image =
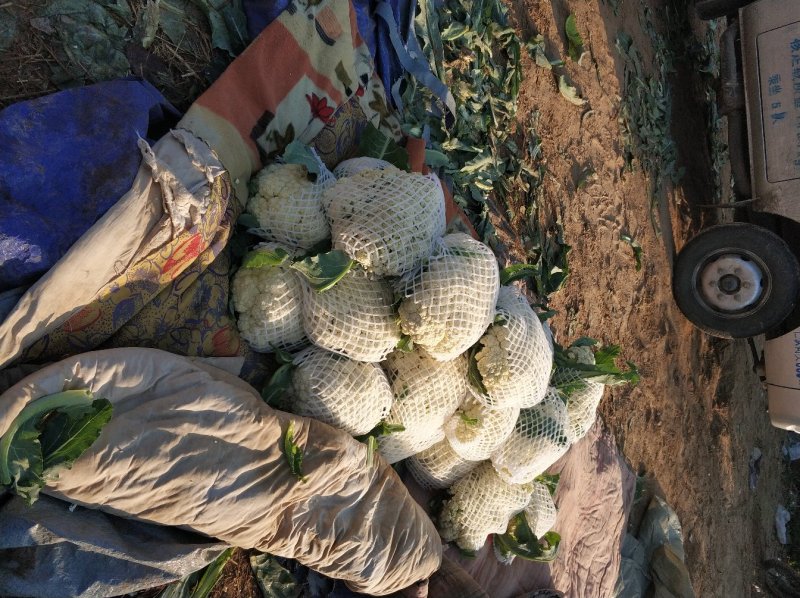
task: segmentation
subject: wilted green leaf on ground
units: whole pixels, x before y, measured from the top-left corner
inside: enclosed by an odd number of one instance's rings
[[[586,100],[579,96],[576,89],[568,83],[564,75],[560,75],[558,81],[559,91],[563,97],[576,106],[582,106],[586,104]]]
[[[137,20],[134,29],[134,39],[138,39],[143,48],[149,48],[155,40],[157,32],[159,28],[160,12],[159,0],[147,0],[137,15]]]
[[[568,53],[571,59],[576,62],[578,61],[583,53],[583,48],[584,42],[578,30],[575,15],[571,13],[567,18],[565,24],[565,31],[568,43]]]
[[[642,257],[643,251],[641,245],[636,241],[629,235],[625,234],[620,236],[620,239],[630,245],[633,251],[635,263],[635,267],[636,271],[640,271],[642,266]]]
[[[302,587],[288,570],[280,565],[275,557],[268,554],[259,554],[250,557],[250,564],[263,598],[299,598],[302,594]]]

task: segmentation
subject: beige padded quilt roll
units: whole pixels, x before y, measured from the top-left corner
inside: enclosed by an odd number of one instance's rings
[[[43,492],[85,506],[152,523],[183,527],[235,545],[295,559],[327,576],[344,580],[356,591],[377,595],[389,594],[431,575],[441,565],[441,541],[430,519],[408,493],[395,472],[379,457],[368,467],[366,446],[340,431],[318,422],[270,409],[251,386],[219,368],[157,350],[132,348],[97,351],[72,357],[39,370],[0,395],[0,436],[27,402],[69,388],[88,388],[96,397],[111,400],[115,413],[97,440],[75,463],[73,468],[49,483]],[[282,451],[283,435],[293,421],[295,442],[304,448],[303,481],[294,476]]]

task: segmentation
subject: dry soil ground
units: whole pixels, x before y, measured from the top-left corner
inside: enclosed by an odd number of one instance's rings
[[[689,568],[697,597],[750,597],[754,585],[763,586],[760,562],[779,553],[772,519],[782,496],[781,443],[785,435],[769,426],[765,394],[753,369],[753,360],[747,342],[715,339],[701,333],[683,318],[671,298],[670,279],[674,254],[701,225],[717,217],[696,207],[709,201],[713,191],[703,98],[697,98],[695,75],[689,65],[678,62],[671,78],[673,107],[672,134],[678,144],[678,161],[687,171],[679,183],[659,188],[655,212],[660,234],[650,222],[651,202],[647,177],[641,170],[626,171],[619,122],[623,62],[613,43],[619,31],[627,31],[648,62],[652,59],[652,41],[643,28],[643,4],[636,0],[620,1],[617,15],[604,1],[516,0],[514,8],[520,30],[544,34],[549,49],[564,56],[564,18],[574,12],[589,53],[580,64],[568,62],[565,69],[589,104],[575,108],[559,96],[551,73],[530,64],[521,98],[521,118],[526,111],[539,111],[538,131],[547,163],[544,192],[545,212],[563,223],[566,242],[572,246],[569,284],[553,298],[555,331],[568,340],[581,333],[623,347],[623,356],[638,364],[643,379],[635,388],[617,387],[607,392],[600,411],[634,470],[645,476],[676,510],[683,526]],[[749,456],[755,446],[764,453],[756,490],[749,489]],[[651,21],[664,35],[666,2],[651,0]],[[643,249],[641,270],[635,270],[632,248],[619,238],[624,234],[636,239]],[[691,27],[701,36],[705,26],[692,17]],[[584,186],[578,183],[589,167],[595,173]]]

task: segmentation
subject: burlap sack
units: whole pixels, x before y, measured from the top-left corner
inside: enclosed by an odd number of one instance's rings
[[[0,395],[0,436],[29,401],[69,388],[88,388],[97,397],[108,398],[115,408],[112,419],[89,450],[45,489],[45,493],[80,505],[147,522],[182,527],[234,545],[292,558],[330,577],[346,580],[355,591],[385,596],[431,575],[441,564],[441,542],[431,521],[409,494],[393,470],[380,457],[368,468],[366,447],[344,433],[319,422],[273,410],[267,406],[250,386],[222,369],[157,350],[145,349],[113,349],[78,355],[43,368]],[[304,483],[293,475],[282,451],[282,441],[290,421],[294,423],[294,441],[305,450],[303,465]]]

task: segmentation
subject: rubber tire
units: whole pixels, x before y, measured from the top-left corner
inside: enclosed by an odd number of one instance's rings
[[[686,318],[699,328],[711,335],[726,338],[746,338],[763,334],[781,324],[792,312],[800,292],[800,264],[785,241],[768,229],[746,223],[734,223],[709,227],[689,241],[677,257],[673,266],[672,288],[675,301]],[[696,290],[696,278],[701,265],[715,254],[739,252],[756,257],[761,262],[760,266],[767,281],[765,295],[749,312],[732,314],[720,312],[705,303]]]
[[[723,17],[736,12],[740,8],[752,2],[754,0],[695,0],[695,6],[699,17],[703,20],[711,20]]]

